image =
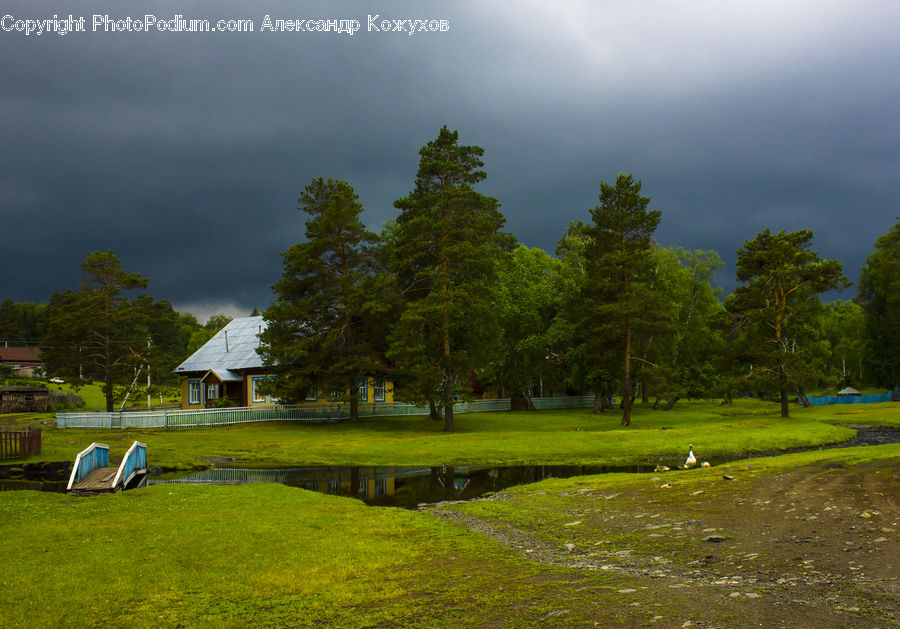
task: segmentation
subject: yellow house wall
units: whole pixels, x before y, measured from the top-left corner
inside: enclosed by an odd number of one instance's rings
[[[201,385],[201,404],[190,404],[189,389],[189,381],[197,381],[201,380],[201,377],[190,377],[182,379],[181,388],[181,408],[186,410],[206,408],[203,402],[204,396]]]
[[[276,403],[270,395],[266,395],[263,400],[257,402],[253,400],[252,389],[252,380],[255,378],[267,378],[271,376],[268,374],[249,374],[244,376],[243,384],[244,394],[244,398],[248,406],[259,406],[270,405]]]
[[[276,403],[268,394],[263,401],[254,402],[252,394],[252,378],[269,377],[269,374],[249,374],[244,376],[242,384],[245,399],[248,406],[262,406]],[[189,380],[199,380],[199,378],[184,378],[181,384],[181,409],[195,409],[204,408],[204,404],[189,404]],[[385,399],[383,403],[394,403],[394,389],[392,381],[385,379]],[[374,396],[374,377],[368,377],[367,399],[359,402],[375,403]],[[329,401],[327,397],[327,391],[319,389],[317,400],[302,402],[309,404],[322,404],[335,403]],[[349,399],[346,391],[341,401]]]
[[[310,404],[331,404],[341,402],[346,402],[349,398],[347,389],[344,391],[341,400],[328,400],[328,391],[324,389],[318,389],[316,400],[305,400],[301,403]],[[360,399],[360,403],[375,403],[374,394],[374,377],[367,377],[367,396],[366,400]],[[376,403],[392,403],[394,400],[394,389],[392,381],[385,379],[385,399]]]

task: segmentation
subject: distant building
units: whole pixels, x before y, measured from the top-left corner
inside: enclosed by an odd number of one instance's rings
[[[49,397],[49,392],[47,389],[38,387],[0,387],[0,413],[29,412],[46,412],[48,407]]]
[[[226,399],[234,406],[247,407],[276,404],[280,401],[262,392],[260,385],[271,376],[270,368],[265,366],[256,350],[260,345],[259,335],[267,326],[262,316],[234,319],[205,344],[175,369],[175,373],[182,376],[182,408],[187,409],[209,408],[220,403],[215,400]],[[357,379],[359,402],[382,403],[393,402],[393,384],[385,379],[369,375],[362,375]],[[304,403],[332,403],[348,400],[348,391],[309,391]]]
[[[39,359],[40,349],[35,347],[0,347],[0,364],[10,366],[13,370],[13,374],[22,377],[33,377],[43,374],[44,363]]]

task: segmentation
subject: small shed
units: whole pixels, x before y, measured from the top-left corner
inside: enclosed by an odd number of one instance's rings
[[[48,407],[49,399],[49,390],[39,387],[2,387],[0,390],[0,413],[27,412],[46,412]]]
[[[838,396],[842,396],[853,395],[858,396],[862,394],[855,389],[851,387],[846,387],[837,393]]]

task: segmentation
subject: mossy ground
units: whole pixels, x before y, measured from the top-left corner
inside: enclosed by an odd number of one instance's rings
[[[822,451],[737,462],[719,468],[652,474],[611,475],[548,480],[472,502],[446,504],[418,511],[366,507],[357,501],[272,485],[233,487],[165,486],[88,499],[33,492],[0,493],[0,624],[6,627],[77,625],[198,626],[561,627],[706,626],[889,626],[898,620],[898,511],[900,445]]]

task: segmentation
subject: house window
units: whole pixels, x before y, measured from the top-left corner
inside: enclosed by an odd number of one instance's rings
[[[189,393],[188,397],[189,399],[189,404],[196,405],[201,404],[201,385],[200,381],[189,381],[189,385],[188,389]]]
[[[318,394],[317,396],[318,391],[316,383],[306,389],[304,400],[310,402],[314,402],[318,400]]]
[[[259,386],[265,381],[266,377],[253,377],[251,380],[251,398],[254,403],[261,403],[266,401],[266,395],[259,390]]]
[[[358,395],[358,400],[363,402],[368,401],[368,377],[361,377],[357,379]]]
[[[330,388],[328,394],[328,401],[340,401],[342,397],[342,392],[340,388]]]
[[[279,404],[283,401],[279,398],[274,395],[270,395],[269,399],[271,403]],[[268,376],[268,379],[274,381],[274,377],[272,376]]]
[[[218,397],[217,393],[218,391],[218,385],[213,383],[208,383],[206,391],[206,399],[209,400],[214,399]]]
[[[379,402],[384,402],[386,398],[385,395],[385,380],[382,378],[376,378],[373,383],[374,395],[374,401]]]

